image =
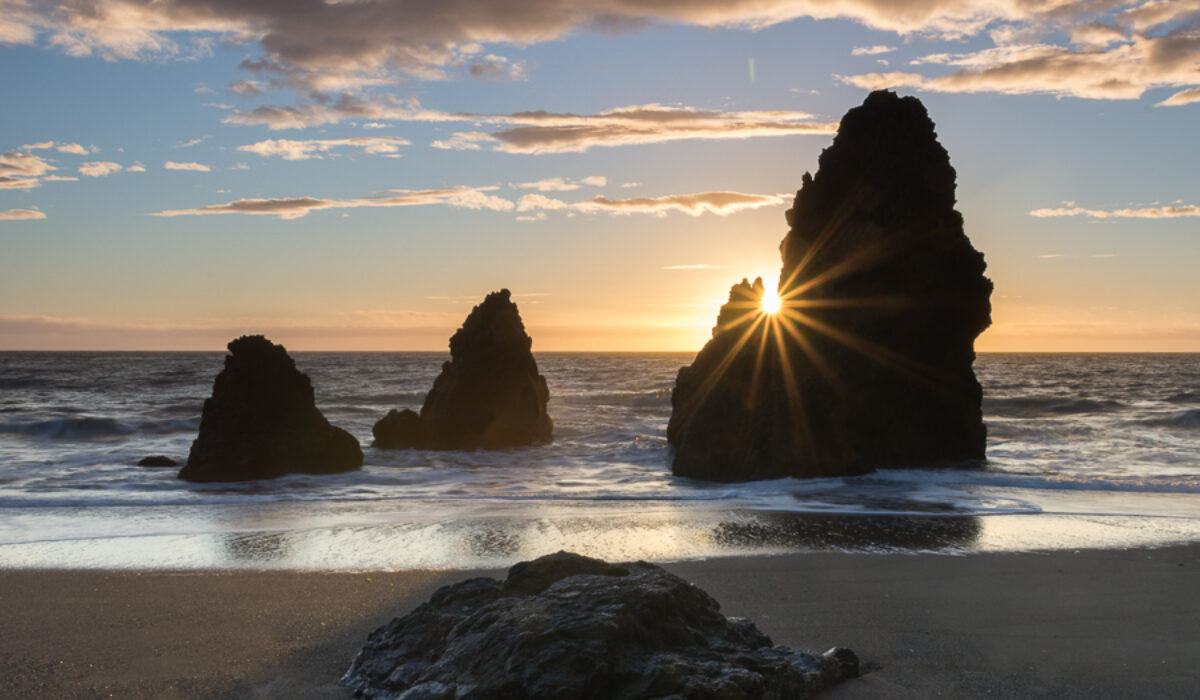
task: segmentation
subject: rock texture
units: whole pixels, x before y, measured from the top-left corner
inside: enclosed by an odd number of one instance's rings
[[[955,172],[922,103],[881,90],[845,115],[832,145],[821,154],[816,177],[806,174],[787,218],[790,230],[780,246],[783,262],[778,290],[785,308],[772,316],[757,310],[763,288],[744,282],[734,287],[708,343],[691,366],[679,370],[667,438],[675,447],[674,474],[721,481],[860,474],[881,468],[935,467],[984,457],[985,431],[981,414],[981,388],[972,371],[974,339],[989,325],[991,283],[984,275],[986,263],[967,238],[955,202]]]
[[[193,443],[186,464],[179,474],[180,479],[203,482],[219,482],[274,478],[290,473],[322,474],[348,471],[361,467],[363,455],[357,440],[344,430],[331,426],[315,405],[313,388],[308,377],[296,369],[294,361],[282,346],[274,344],[262,336],[243,336],[229,343],[224,368],[216,377],[212,396],[205,400],[198,437]]]
[[[451,360],[445,363],[426,398],[419,415],[412,410],[392,411],[373,427],[374,446],[385,448],[466,449],[493,449],[549,442],[551,437],[552,421],[546,410],[549,394],[544,376],[539,375],[531,350],[532,340],[527,334],[509,290],[504,289],[489,295],[473,309],[461,327],[450,339]]]
[[[806,697],[821,688],[858,674],[858,658],[847,649],[833,649],[820,657],[774,645],[748,621],[723,617],[717,602],[700,589],[658,567],[642,562],[619,565],[562,552],[513,566],[504,582],[484,577],[440,588],[426,604],[374,631],[341,681],[362,697],[414,700],[565,698],[608,700],[651,698],[793,699]]]
[[[146,457],[138,461],[137,466],[154,468],[167,467],[174,467],[179,465],[174,459],[167,456],[161,455],[155,455]]]

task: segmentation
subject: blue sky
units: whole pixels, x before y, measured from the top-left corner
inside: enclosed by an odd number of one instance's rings
[[[663,2],[648,12],[639,2],[572,2],[405,2],[133,2],[102,0],[54,3],[0,0],[0,83],[7,107],[0,113],[0,348],[217,349],[239,332],[264,332],[293,349],[440,349],[473,304],[497,287],[511,287],[538,349],[698,349],[729,286],[745,276],[776,276],[789,199],[830,139],[838,118],[874,88],[890,87],[923,99],[959,174],[959,208],[996,284],[993,327],[977,343],[981,350],[1200,350],[1199,210],[1200,2],[1025,2],[990,0]]]

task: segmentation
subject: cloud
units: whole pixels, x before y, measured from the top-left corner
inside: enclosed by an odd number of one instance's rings
[[[662,24],[758,29],[801,18],[848,20],[907,39],[917,36],[951,39],[987,36],[995,47],[963,55],[957,71],[945,74],[919,72],[900,85],[941,92],[1039,93],[1100,99],[1132,99],[1155,87],[1200,88],[1200,2],[1189,0],[668,0],[651,3],[605,0],[508,0],[502,3],[481,3],[477,0],[314,2],[231,2],[227,0],[158,0],[152,3],[129,0],[6,0],[0,26],[0,42],[49,46],[75,56],[95,55],[109,60],[186,57],[210,51],[213,44],[257,46],[257,54],[240,65],[250,75],[267,75],[307,91],[332,92],[462,75],[485,79],[520,77],[523,65],[495,52],[484,53],[484,46],[523,46],[561,39],[578,32],[634,32]],[[852,85],[879,79],[880,73],[844,77]],[[890,46],[858,47],[864,56]],[[1008,52],[1014,48],[1028,52],[1023,57]]]
[[[875,46],[859,47],[854,48],[851,53],[854,56],[873,56],[896,51],[895,47],[883,45],[873,45]]]
[[[656,143],[689,139],[734,139],[801,134],[831,134],[836,132],[837,123],[815,121],[810,113],[785,110],[768,110],[733,112],[651,104],[620,107],[589,115],[535,111],[505,114],[451,113],[423,108],[416,100],[364,99],[345,94],[336,99],[291,106],[264,106],[230,115],[223,120],[230,124],[267,126],[270,130],[298,129],[335,123],[349,119],[438,123],[466,122],[498,126],[496,131],[455,132],[450,137],[434,141],[430,146],[450,150],[481,150],[485,147],[495,151],[532,154],[583,152],[593,147]]]
[[[571,191],[579,189],[584,186],[602,187],[607,184],[607,179],[603,176],[588,176],[576,181],[559,177],[547,178],[533,182],[519,183],[511,186],[517,189],[534,189],[542,192],[559,191]]]
[[[621,199],[611,199],[601,196],[585,201],[571,203],[537,194],[523,195],[516,206],[519,212],[546,210],[567,210],[585,213],[604,213],[614,215],[647,214],[663,216],[670,212],[681,212],[694,216],[709,213],[725,216],[745,210],[782,204],[785,200],[784,196],[774,195],[748,194],[734,192],[707,192],[702,193]]]
[[[150,215],[164,217],[227,214],[272,215],[288,220],[302,217],[313,211],[328,209],[338,209],[372,207],[394,207],[436,205],[478,210],[512,211],[515,207],[514,203],[490,194],[497,187],[478,187],[457,186],[447,188],[424,190],[389,190],[384,196],[364,197],[347,200],[333,200],[308,197],[269,199],[246,199],[198,208],[155,212]]]
[[[1079,98],[1123,100],[1140,98],[1149,90],[1165,87],[1186,88],[1158,104],[1162,106],[1178,106],[1200,100],[1200,40],[1200,2],[1189,0],[1179,3],[1147,2],[1135,9],[1152,11],[1169,4],[1174,10],[1157,14],[1154,19],[1135,20],[1139,16],[1121,12],[1114,20],[1125,25],[1088,24],[1076,27],[1071,37],[1079,49],[1038,40],[1053,27],[1042,28],[1042,32],[992,33],[1001,39],[995,47],[958,54],[935,53],[910,62],[915,66],[946,66],[958,69],[940,76],[914,72],[870,73],[837,77],[844,82],[866,89],[905,87],[933,92],[963,93],[1042,94]],[[1187,13],[1173,11],[1187,7]],[[1155,34],[1141,33],[1155,28]]]
[[[25,153],[8,152],[0,155],[0,176],[37,177],[56,169],[47,161],[33,154]]]
[[[230,90],[239,95],[259,95],[265,92],[258,81],[248,80],[243,80],[229,85]]]
[[[837,123],[815,122],[811,114],[783,110],[769,111],[731,112],[649,104],[615,108],[592,115],[582,115],[542,112],[525,112],[506,115],[458,115],[460,120],[489,122],[507,127],[493,132],[456,132],[448,139],[430,144],[436,147],[457,150],[478,150],[485,146],[506,153],[541,154],[582,152],[594,147],[609,147],[695,139],[718,140],[806,134],[831,134],[836,132]]]
[[[166,161],[163,167],[169,170],[203,172],[211,172],[211,167],[207,165],[195,162],[184,162]]]
[[[687,265],[677,265],[665,266],[660,269],[664,270],[673,271],[696,270],[725,269],[728,266],[722,265],[700,264],[689,264]]]
[[[4,175],[0,175],[0,190],[5,189],[20,189],[27,190],[41,186],[39,178],[16,177]]]
[[[321,153],[325,153],[337,148],[355,148],[369,154],[397,153],[400,146],[406,146],[412,143],[406,139],[395,137],[356,137],[354,138],[297,140],[266,140],[247,145],[239,146],[237,150],[255,153],[264,157],[279,156],[286,160],[303,160],[317,158],[322,158]]]
[[[525,75],[524,63],[520,61],[510,63],[505,57],[490,54],[470,61],[468,67],[468,74],[476,80],[495,81],[514,81],[522,79]]]
[[[444,0],[436,3],[369,0],[354,2],[230,2],[226,0],[158,0],[154,3],[125,0],[77,0],[70,2],[33,1],[7,4],[0,40],[13,43],[43,43],[75,56],[95,55],[109,60],[184,57],[207,52],[215,39],[228,44],[256,44],[261,55],[242,64],[251,73],[272,73],[307,89],[327,90],[396,82],[398,74],[428,80],[448,77],[465,67],[467,75],[512,74],[514,63],[496,54],[479,55],[483,44],[521,46],[560,39],[578,31],[629,32],[660,24],[757,29],[800,18],[853,20],[872,28],[907,34],[922,33],[944,36],[968,36],[995,22],[1063,12],[1070,0],[997,1],[991,0],[670,0],[652,3],[618,2],[611,0],[513,0],[499,4],[465,0]]]
[[[1182,90],[1173,94],[1166,99],[1156,104],[1156,106],[1180,106],[1200,102],[1200,87]]]
[[[33,220],[45,219],[46,215],[42,211],[27,209],[12,209],[4,211],[0,211],[0,221]]]
[[[104,161],[92,161],[81,164],[78,169],[79,174],[91,177],[103,177],[120,171],[124,168],[119,163]]]
[[[1176,205],[1137,208],[1127,208],[1107,210],[1090,209],[1072,206],[1068,207],[1039,209],[1029,212],[1031,216],[1042,218],[1080,216],[1100,219],[1121,218],[1154,219],[1190,217],[1200,216],[1200,205],[1188,205],[1180,204]]]
[[[135,164],[127,168],[127,172],[135,173],[141,173],[146,171],[145,166],[139,162],[135,162]]]
[[[173,148],[188,148],[199,144],[211,138],[210,134],[185,141],[178,141]]]
[[[64,144],[59,144],[56,146],[56,150],[61,153],[77,155],[88,155],[89,151],[87,148],[77,143],[68,143]]]
[[[1042,254],[1037,256],[1038,258],[1043,259],[1051,259],[1062,258],[1067,257],[1063,254],[1052,253],[1054,254]]]
[[[79,178],[71,176],[46,175],[40,179],[45,182],[57,182],[78,181]]]

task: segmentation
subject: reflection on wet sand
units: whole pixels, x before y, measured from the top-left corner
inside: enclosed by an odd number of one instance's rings
[[[831,549],[859,551],[885,550],[932,551],[963,550],[976,546],[982,528],[978,516],[904,515],[859,515],[773,512],[756,514],[745,520],[723,521],[712,530],[715,541],[720,547],[759,548]]]
[[[231,561],[236,564],[262,564],[287,560],[291,554],[293,533],[287,532],[256,532],[252,533],[231,533],[223,537],[222,542],[223,549]]]

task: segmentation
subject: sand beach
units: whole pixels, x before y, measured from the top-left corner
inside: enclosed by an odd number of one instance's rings
[[[827,698],[1028,697],[1085,698],[1188,698],[1200,687],[1200,597],[1200,545],[1150,549],[1100,550],[962,555],[815,553],[666,563],[665,567],[710,592],[728,615],[748,617],[780,644],[818,651],[840,644],[858,652],[867,673],[822,695]],[[349,698],[336,682],[372,629],[422,603],[437,587],[477,575],[502,576],[503,571],[297,572],[176,572],[8,570],[0,575],[0,696],[18,698]]]

